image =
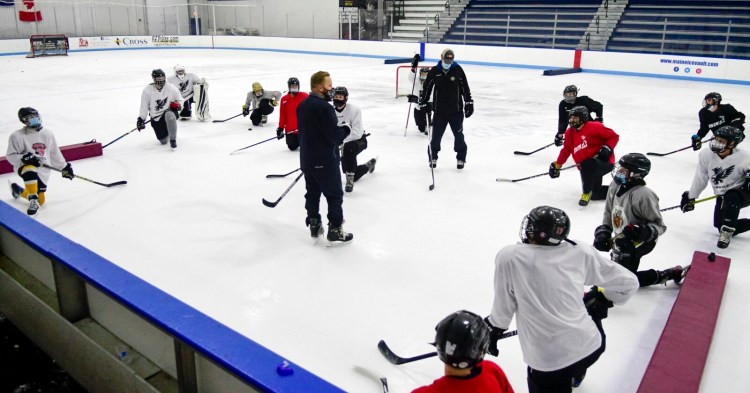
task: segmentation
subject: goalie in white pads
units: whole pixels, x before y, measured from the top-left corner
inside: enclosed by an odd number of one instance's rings
[[[196,74],[190,73],[186,73],[184,66],[178,64],[174,67],[175,75],[171,76],[167,79],[167,82],[177,87],[184,100],[180,114],[179,114],[182,120],[186,120],[192,117],[192,103],[194,103],[194,86],[201,82]]]
[[[164,71],[160,69],[156,69],[152,71],[153,82],[145,87],[142,93],[140,111],[136,126],[139,131],[145,129],[146,125],[146,119],[150,114],[151,118],[150,122],[157,138],[161,144],[166,144],[168,140],[173,149],[177,147],[176,139],[177,135],[177,121],[178,113],[181,107],[181,103],[185,101],[178,89],[174,85],[166,83],[166,77]]]
[[[196,106],[196,116],[199,121],[203,122],[211,119],[209,108],[209,103],[207,91],[209,86],[207,82],[204,78],[201,78],[198,84],[194,86],[194,95]]]
[[[18,174],[24,181],[24,188],[15,183],[11,183],[11,191],[14,199],[21,197],[26,199],[30,202],[26,213],[31,216],[36,214],[40,206],[44,204],[46,192],[50,174],[50,169],[43,166],[43,164],[49,165],[55,168],[62,168],[62,177],[69,179],[74,179],[74,173],[71,164],[67,163],[60,150],[53,134],[47,129],[43,128],[40,115],[34,108],[25,107],[18,110],[18,118],[24,124],[23,128],[14,132],[10,135],[6,157]]]

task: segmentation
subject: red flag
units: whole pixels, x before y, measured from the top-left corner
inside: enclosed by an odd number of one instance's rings
[[[19,10],[19,20],[25,22],[37,22],[42,21],[41,11],[37,11],[33,8],[35,8],[34,1],[32,0],[24,0],[23,4],[27,10],[31,10],[32,11]]]

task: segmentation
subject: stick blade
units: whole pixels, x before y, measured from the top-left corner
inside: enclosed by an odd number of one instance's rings
[[[496,178],[496,181],[499,182],[513,182],[513,179],[503,178]]]
[[[433,184],[429,186],[429,190],[431,191],[434,190],[435,186],[434,184]]]
[[[127,183],[127,181],[126,181],[122,180],[124,181],[119,181],[108,184],[107,187],[110,187],[122,185],[126,185]]]
[[[275,202],[271,202],[265,199],[262,199],[262,204],[266,206],[272,208],[276,207],[279,202],[278,200]]]
[[[402,359],[395,354],[391,350],[387,345],[384,340],[380,340],[378,344],[378,348],[380,352],[386,359],[388,361],[393,364],[398,365],[402,363]]]
[[[526,152],[518,151],[514,151],[514,154],[519,155],[530,155],[533,153],[531,152]]]
[[[659,157],[667,155],[663,153],[648,152],[646,154],[651,156],[655,156]]]

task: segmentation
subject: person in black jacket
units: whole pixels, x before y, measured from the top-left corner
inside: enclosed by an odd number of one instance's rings
[[[469,85],[463,69],[454,59],[454,51],[446,48],[441,55],[441,59],[436,66],[431,69],[425,79],[419,102],[420,109],[428,109],[428,103],[432,94],[432,107],[434,111],[432,137],[430,142],[431,158],[430,164],[432,168],[436,167],[441,140],[446,128],[449,123],[455,139],[454,148],[456,155],[458,169],[463,169],[466,161],[467,147],[464,139],[463,128],[463,119],[471,116],[474,110]]]
[[[569,85],[564,88],[563,94],[564,99],[560,101],[558,111],[559,116],[558,123],[558,129],[554,139],[555,145],[559,147],[563,145],[565,131],[568,127],[569,111],[576,106],[583,106],[587,108],[590,118],[599,122],[603,122],[603,105],[599,102],[594,100],[587,96],[578,96],[579,89],[574,85]],[[596,113],[597,117],[593,117],[592,112]]]
[[[707,135],[709,131],[714,132],[719,128],[726,125],[730,125],[743,131],[742,136],[744,140],[744,130],[745,114],[736,110],[731,104],[721,104],[722,98],[721,94],[714,92],[710,92],[705,97],[703,103],[703,107],[699,112],[699,117],[700,127],[696,134],[691,136],[691,144],[695,152],[702,147],[702,139]]]
[[[353,240],[353,234],[347,233],[343,230],[343,189],[339,170],[340,162],[339,146],[350,132],[350,128],[346,123],[339,127],[336,113],[330,102],[333,95],[333,85],[329,72],[319,71],[311,76],[311,94],[298,105],[297,112],[300,148],[300,166],[306,182],[305,207],[307,212],[306,225],[310,227],[311,235],[315,240],[324,233],[319,212],[320,197],[321,193],[325,196],[328,206],[328,228],[327,238],[329,242],[347,242]]]

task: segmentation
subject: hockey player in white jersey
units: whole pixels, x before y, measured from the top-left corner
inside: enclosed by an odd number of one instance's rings
[[[150,122],[157,138],[161,144],[166,144],[168,140],[173,149],[177,147],[176,139],[177,135],[177,119],[181,104],[184,100],[177,87],[166,82],[166,77],[164,71],[160,69],[156,69],[152,71],[153,83],[145,87],[142,93],[140,111],[137,121],[137,127],[139,131],[145,129],[146,125],[146,119],[150,114],[151,120]]]
[[[246,101],[242,108],[243,110],[242,115],[246,116],[250,115],[251,122],[255,126],[262,124],[266,124],[268,115],[274,111],[274,107],[278,105],[282,95],[282,93],[278,91],[265,91],[259,82],[254,82],[252,85],[252,91],[247,93]]]
[[[727,248],[733,236],[750,230],[750,218],[738,219],[740,210],[750,205],[750,154],[736,147],[744,138],[743,131],[736,127],[730,126],[723,126],[714,131],[714,138],[710,143],[710,150],[703,149],[699,154],[699,161],[690,190],[682,194],[680,205],[683,212],[694,211],[694,201],[706,187],[709,181],[717,197],[714,212],[713,224],[719,231],[718,248]]]
[[[420,108],[417,104],[414,108],[413,116],[416,124],[420,132],[427,134],[428,115],[432,110],[432,105],[428,102],[424,108]],[[428,73],[429,73],[431,67],[420,67],[418,80],[413,85],[412,94],[407,95],[409,102],[416,103],[418,102],[418,98],[422,95],[423,85]],[[412,72],[409,76],[410,81],[414,81],[416,77],[416,72],[415,68],[412,68]]]
[[[375,170],[376,158],[371,159],[362,165],[357,165],[357,155],[367,148],[367,139],[363,130],[361,110],[357,107],[348,103],[348,91],[346,87],[341,86],[334,89],[333,104],[336,111],[339,126],[348,125],[351,130],[350,134],[343,140],[343,154],[341,160],[342,170],[346,177],[346,181],[345,192],[352,192],[354,183],[367,173],[371,173]]]
[[[11,191],[14,199],[21,197],[26,199],[30,202],[26,213],[31,216],[35,215],[40,207],[45,203],[45,195],[50,175],[50,169],[43,165],[61,169],[63,177],[71,180],[75,177],[71,164],[66,162],[51,131],[43,127],[39,113],[34,108],[24,107],[19,110],[18,118],[25,126],[10,135],[6,157],[17,173],[24,181],[24,188],[15,183],[11,183]]]
[[[177,87],[184,100],[180,114],[181,120],[187,120],[192,117],[192,105],[195,101],[194,96],[194,85],[200,84],[200,79],[196,74],[190,73],[186,73],[184,66],[178,64],[174,67],[175,75],[170,76],[167,80],[167,82]]]

